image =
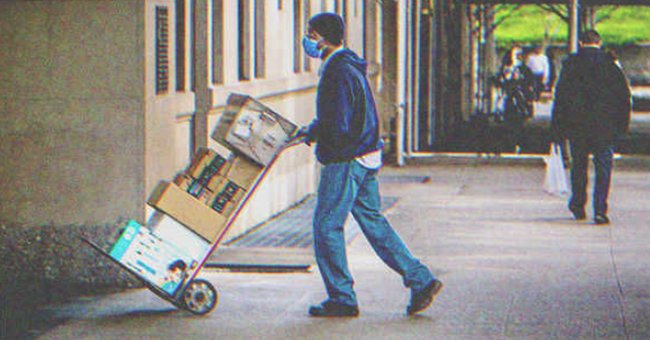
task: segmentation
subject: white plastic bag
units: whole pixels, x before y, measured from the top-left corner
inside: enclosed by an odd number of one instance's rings
[[[560,145],[551,142],[549,153],[549,155],[545,157],[546,167],[546,171],[544,185],[544,190],[551,195],[562,196],[567,195],[569,192],[567,181],[567,176],[562,157]]]

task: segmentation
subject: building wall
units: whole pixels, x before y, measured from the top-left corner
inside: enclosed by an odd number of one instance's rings
[[[143,23],[139,1],[0,1],[0,66],[0,156],[3,160],[0,169],[3,191],[0,197],[0,217],[5,220],[34,224],[95,224],[137,214],[144,193],[143,144],[145,122],[142,113],[144,108],[142,43]]]
[[[306,59],[299,43],[307,16],[323,11],[343,11],[343,1],[241,0],[251,4],[264,3],[263,53],[250,52],[246,60],[265,67],[258,76],[243,80],[239,75],[238,0],[0,0],[0,174],[2,189],[0,197],[0,249],[5,249],[0,271],[15,274],[0,277],[0,317],[74,295],[137,285],[138,281],[79,240],[80,236],[106,247],[118,228],[129,218],[144,222],[147,213],[146,198],[159,180],[169,180],[189,163],[193,149],[201,145],[218,147],[209,137],[232,91],[249,94],[299,125],[306,125],[314,118],[315,97],[320,61]],[[295,146],[283,154],[243,211],[227,237],[234,237],[298,202],[315,191],[319,170],[312,148]],[[156,6],[168,7],[168,91],[156,93]],[[185,10],[184,40],[185,54],[182,87],[177,88],[176,36],[177,4]],[[348,17],[350,47],[363,54],[363,15]],[[222,17],[212,22],[192,22],[193,17],[212,17],[199,11],[212,9],[214,2],[223,4]],[[211,37],[212,27],[222,27],[222,44],[214,46]],[[293,8],[295,4],[309,5],[296,22]],[[192,31],[192,27],[211,31]]]
[[[42,1],[0,1],[0,31],[6,44],[0,53],[1,72],[0,117],[0,156],[7,160],[0,168],[0,174],[7,179],[0,202],[0,219],[30,224],[72,224],[97,225],[127,218],[144,219],[146,198],[158,180],[170,177],[187,162],[191,137],[190,121],[177,118],[194,111],[194,95],[189,84],[190,54],[186,53],[186,83],[183,91],[176,91],[175,0],[91,1]],[[166,6],[169,10],[169,92],[159,94],[155,91],[155,6]],[[186,8],[186,26],[189,33],[190,11]],[[187,52],[191,42],[186,38]]]
[[[176,24],[177,1],[171,0],[147,0],[143,2],[144,22],[144,53],[140,58],[144,57],[144,109],[142,113],[144,118],[144,151],[143,168],[145,172],[145,195],[140,198],[140,213],[134,217],[144,222],[144,202],[149,193],[161,179],[169,179],[182,167],[186,165],[186,160],[190,152],[191,129],[190,122],[177,117],[193,113],[195,109],[195,96],[189,83],[190,40],[189,35],[191,22],[189,1],[184,1],[180,5],[184,6],[185,20],[185,72],[183,89],[179,90],[176,84],[179,80],[176,73],[177,65],[176,61],[177,43]],[[156,90],[156,34],[156,8],[162,8],[168,10],[168,46],[167,50],[168,70],[168,83],[167,90],[160,92]]]
[[[37,232],[39,226],[48,225],[54,228],[76,225],[84,229],[106,229],[132,217],[145,223],[147,197],[158,181],[169,180],[189,163],[193,149],[199,146],[215,146],[210,137],[231,92],[250,94],[300,126],[309,124],[315,116],[315,97],[320,61],[306,58],[299,42],[309,17],[322,11],[335,11],[346,16],[348,46],[360,54],[364,54],[364,2],[360,0],[328,2],[315,1],[209,0],[94,0],[88,1],[42,0],[37,1],[0,1],[0,34],[3,46],[0,50],[0,151],[3,162],[0,168],[3,192],[0,196],[0,222]],[[235,236],[300,201],[315,190],[319,169],[311,148],[299,146],[290,150],[277,162],[245,209],[230,235]],[[168,90],[156,91],[156,8],[167,8],[168,44]],[[177,78],[177,6],[182,6],[184,23],[184,76]],[[193,20],[202,16],[210,22],[198,26]],[[202,114],[206,125],[205,129],[196,129]],[[246,64],[248,77],[241,77],[240,66]],[[242,52],[242,38],[248,43],[245,56]],[[210,32],[191,32],[203,27]],[[238,33],[245,25],[248,35]]]
[[[335,11],[346,16],[348,46],[363,56],[364,30],[363,1],[357,0],[331,2],[242,0],[250,12],[242,17],[238,1],[212,0],[193,1],[159,0],[83,1],[41,0],[37,1],[0,1],[0,35],[6,48],[0,49],[0,78],[0,156],[4,160],[0,170],[3,181],[3,193],[0,197],[0,220],[30,225],[83,225],[92,227],[131,218],[145,222],[147,196],[158,181],[170,179],[189,163],[194,143],[202,137],[210,146],[215,143],[209,137],[231,92],[250,94],[299,125],[307,125],[315,116],[315,89],[320,61],[306,59],[299,43],[308,17],[322,11]],[[312,150],[302,145],[287,152],[271,171],[244,212],[232,234],[238,234],[287,208],[314,191],[319,169]],[[208,82],[192,84],[192,60],[198,60],[191,47],[194,12],[203,10],[202,3],[210,12],[215,3],[223,5],[221,17],[206,16],[213,21],[204,27],[209,30],[221,26],[222,52],[215,53],[212,39],[196,42],[208,50],[207,65],[193,66],[208,68]],[[156,92],[156,7],[168,8],[168,91]],[[177,89],[176,66],[176,8],[181,3],[185,13],[185,70],[182,89]],[[247,16],[251,45],[247,58],[240,57],[239,19]],[[198,136],[193,122],[205,110],[207,128]],[[239,69],[242,62],[249,63],[250,75],[247,80],[240,77]],[[213,79],[215,58],[220,60],[220,79]],[[208,94],[204,108],[199,94],[206,89]],[[299,15],[293,12],[296,5],[301,6]]]

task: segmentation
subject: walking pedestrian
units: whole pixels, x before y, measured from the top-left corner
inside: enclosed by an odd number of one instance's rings
[[[500,70],[499,81],[503,95],[502,101],[503,119],[505,130],[504,137],[507,149],[513,149],[517,154],[525,142],[524,125],[528,118],[532,117],[534,109],[534,79],[529,69],[522,61],[522,49],[515,45],[502,59],[503,63]]]
[[[555,53],[553,47],[548,46],[546,50],[546,55],[548,59],[549,67],[549,78],[548,82],[547,91],[551,92],[551,94],[554,90],[555,83],[557,78],[557,71],[555,59]]]
[[[382,141],[379,135],[379,126],[375,103],[366,75],[367,63],[352,51],[343,47],[344,21],[339,15],[332,13],[322,13],[314,16],[308,22],[307,33],[303,40],[304,50],[309,57],[322,59],[317,94],[316,119],[307,127],[302,130],[309,142],[316,142],[316,155],[322,166],[313,223],[315,257],[328,295],[325,301],[309,308],[309,315],[317,317],[357,316],[359,312],[357,298],[353,288],[353,279],[348,269],[344,231],[345,218],[351,212],[375,252],[387,265],[402,276],[404,285],[411,289],[410,305],[406,308],[409,315],[421,312],[429,306],[442,287],[442,283],[436,279],[429,269],[414,257],[380,211],[380,197],[378,189],[377,173],[382,164],[381,157]]]
[[[571,174],[572,195],[568,206],[575,219],[580,220],[586,219],[585,207],[587,196],[588,157],[592,154],[596,174],[593,195],[594,224],[608,224],[610,221],[607,215],[608,207],[608,197],[610,186],[615,140],[628,131],[631,109],[631,94],[627,79],[610,55],[602,50],[600,36],[594,29],[581,34],[579,52],[571,55],[564,61],[556,89],[552,115],[552,125],[557,137],[569,139],[572,159]]]
[[[547,89],[548,83],[550,76],[550,71],[549,58],[545,55],[542,47],[537,45],[529,55],[526,62],[527,67],[529,68],[534,78],[535,94],[534,96],[535,100],[539,100],[541,93],[542,92]]]

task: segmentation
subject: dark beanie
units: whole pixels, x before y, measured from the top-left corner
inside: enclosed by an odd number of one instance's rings
[[[321,13],[314,16],[308,22],[309,27],[317,32],[331,44],[339,45],[342,44],[344,33],[344,21],[338,14],[325,12],[327,13]]]

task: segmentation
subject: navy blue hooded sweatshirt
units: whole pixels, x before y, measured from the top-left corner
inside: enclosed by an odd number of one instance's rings
[[[378,118],[374,99],[366,77],[367,62],[348,49],[343,49],[330,57],[321,75],[317,92],[317,116],[308,129],[309,140],[317,142],[316,153],[318,160],[323,164],[350,161],[357,157],[382,148],[383,144],[379,136],[379,129]]]

